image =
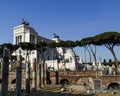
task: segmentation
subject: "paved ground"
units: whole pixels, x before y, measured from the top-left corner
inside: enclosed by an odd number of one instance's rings
[[[65,91],[61,91],[61,85],[50,85],[48,86],[47,86],[38,91],[34,92],[36,91],[30,93],[32,94],[29,96],[120,96],[120,94],[116,94],[106,93],[101,93],[97,94],[99,93],[92,94],[92,93],[88,95],[88,94],[83,91],[81,91],[83,87],[83,90],[85,90],[84,87],[72,85],[70,86],[65,86]],[[9,92],[9,95],[7,96],[15,96],[14,93],[16,92],[12,91],[14,92]],[[23,95],[23,92],[21,96],[25,96],[27,95]],[[0,91],[0,96],[1,96],[1,92]],[[72,90],[69,89],[73,88],[72,89]],[[77,89],[79,90],[76,90]]]
[[[78,91],[76,91],[72,90],[72,91],[68,89],[69,87],[70,86],[65,86],[65,90],[63,91],[61,91],[61,85],[51,85],[47,86],[38,91],[34,92],[36,91],[30,93],[32,94],[29,96],[96,96],[92,94],[89,95],[83,94]],[[7,96],[16,96],[13,94],[15,94],[14,90],[13,92],[9,92],[9,95]],[[72,86],[69,88],[74,88],[75,89],[79,87],[77,86]],[[22,96],[24,96],[26,95],[23,95],[24,94],[24,90],[22,94]]]

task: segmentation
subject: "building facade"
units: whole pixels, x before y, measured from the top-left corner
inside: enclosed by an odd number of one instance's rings
[[[73,48],[64,48],[61,47],[57,48],[47,48],[47,49],[44,53],[44,55],[45,63],[48,69],[51,70],[66,70],[64,69],[76,70],[77,63],[76,61],[76,57],[75,52],[71,49]],[[20,25],[13,28],[13,44],[18,44],[22,42],[28,42],[37,44],[38,43],[41,41],[43,41],[47,43],[49,43],[53,41],[58,42],[60,41],[59,36],[54,36],[54,38],[53,39],[49,39],[38,35],[38,34],[35,30],[35,29],[30,26],[29,25],[28,23],[24,22],[23,21]],[[38,65],[40,61],[40,55],[38,51],[36,50],[34,50],[30,52],[29,56],[29,60],[31,64],[32,67],[32,65],[33,59],[36,58],[37,62]],[[26,52],[25,50],[21,50],[22,53],[21,54],[23,58],[25,58],[27,53]],[[23,61],[23,66],[25,66],[25,61]],[[16,53],[13,54],[16,55],[18,54],[18,52],[17,50]]]

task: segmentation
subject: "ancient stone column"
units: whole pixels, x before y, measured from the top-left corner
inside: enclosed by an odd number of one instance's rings
[[[32,90],[35,91],[36,91],[36,59],[34,57],[33,61],[32,72]]]
[[[41,78],[42,74],[41,76],[41,64],[39,64],[39,72],[38,70],[39,74],[39,81],[38,79],[39,84],[39,88],[40,90],[42,86],[40,85],[42,84],[41,81],[42,81]]]
[[[30,94],[30,64],[29,60],[26,64],[26,94],[29,96]]]
[[[0,70],[2,74],[2,69],[3,63],[3,59],[2,58],[0,59],[1,69]]]
[[[47,65],[48,64],[44,63],[44,83],[46,87],[47,82],[46,78],[47,70],[46,72],[47,68],[46,70]]]
[[[9,61],[10,53],[9,49],[5,48],[4,47],[3,54],[3,60],[2,73],[2,84],[1,89],[2,95],[0,96],[8,96],[8,83],[9,69]]]
[[[16,68],[16,89],[15,96],[21,96],[21,88],[22,74],[22,68],[21,70],[22,66],[22,62],[21,53],[21,51],[17,57]]]
[[[42,72],[41,74],[42,70],[41,71],[42,67],[41,63],[42,64],[41,56],[40,54],[40,58],[39,61],[40,59],[38,66],[38,74],[39,74],[38,78],[39,76],[38,81],[38,89],[41,89],[42,85]]]
[[[44,65],[45,64],[41,63],[41,87],[44,87]]]

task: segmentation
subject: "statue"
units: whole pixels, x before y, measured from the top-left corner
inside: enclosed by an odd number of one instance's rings
[[[59,36],[54,33],[53,32],[54,38],[59,38]]]
[[[29,25],[29,23],[27,22],[22,18],[22,23],[20,24]]]

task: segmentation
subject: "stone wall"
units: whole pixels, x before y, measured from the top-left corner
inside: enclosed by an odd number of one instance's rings
[[[95,71],[82,71],[78,72],[50,72],[49,74],[49,78],[46,78],[51,81],[52,84],[57,84],[61,82],[62,80],[66,80],[70,83],[68,84],[76,84],[78,85],[85,84],[89,86],[94,89],[95,87],[95,81],[100,81],[101,87],[107,88],[110,83],[116,83],[120,84],[120,76],[115,76],[111,75],[105,76],[97,75],[97,72]],[[16,74],[15,72],[11,72],[10,74],[9,72],[9,87],[12,88],[10,87],[14,87],[16,86],[14,80],[15,78],[16,80]],[[25,72],[22,72],[22,88],[25,88],[25,84],[26,76]],[[0,79],[2,78],[2,74],[0,72]],[[31,75],[31,86],[32,84],[32,73]],[[37,74],[37,78],[39,75],[40,74]],[[37,84],[39,84],[38,82]]]

